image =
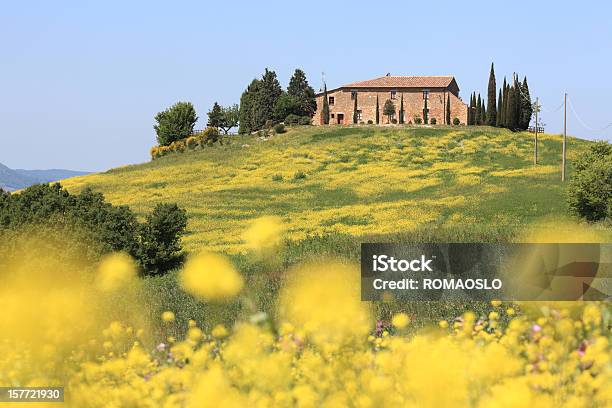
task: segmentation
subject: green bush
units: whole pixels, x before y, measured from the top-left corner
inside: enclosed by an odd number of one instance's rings
[[[295,181],[296,180],[304,179],[306,178],[306,174],[302,171],[298,171],[296,172],[295,172],[293,177]]]
[[[300,120],[300,117],[294,114],[290,114],[285,118],[284,123],[289,126],[298,124]]]
[[[278,134],[281,134],[286,132],[285,125],[281,123],[274,125],[274,132]]]
[[[571,212],[590,221],[599,221],[607,218],[612,219],[612,145],[606,142],[598,142],[590,146],[589,150],[578,158],[574,164],[574,171],[569,184],[567,194],[567,201]]]
[[[219,130],[215,127],[207,127],[202,133],[202,139],[204,143],[205,144],[209,145],[218,141],[220,136]]]
[[[283,176],[280,174],[274,174],[271,179],[273,180],[271,181],[281,181],[283,180]]]
[[[196,137],[190,136],[192,137],[190,137],[186,139],[186,143],[187,149],[191,150],[195,149],[198,145],[198,141]]]
[[[415,118],[414,116],[414,124],[420,125],[421,123],[422,125],[422,119],[420,117],[416,116]]]
[[[299,124],[302,125],[311,125],[312,123],[312,118],[308,116],[303,116],[299,117]]]
[[[437,123],[437,122],[436,118],[431,118],[430,120],[430,124],[432,125],[436,125]]]
[[[58,183],[50,185],[35,185],[24,190],[19,194],[0,193],[0,244],[11,241],[17,232],[31,229],[38,235],[53,238],[53,242],[63,243],[60,237],[78,235],[83,247],[83,257],[90,260],[94,259],[105,253],[114,252],[125,252],[136,258],[147,274],[162,273],[175,266],[182,257],[180,239],[186,227],[186,212],[173,204],[159,204],[151,214],[147,216],[144,224],[138,221],[135,214],[126,206],[115,206],[105,201],[104,196],[86,187],[78,196],[69,193]],[[64,249],[55,247],[58,252]]]
[[[157,204],[152,213],[147,215],[144,223],[139,227],[139,240],[140,244],[137,253],[137,257],[141,265],[149,274],[154,275],[159,274],[177,267],[183,261],[183,255],[180,240],[187,226],[187,218],[186,211],[180,208],[175,204]]]
[[[459,118],[455,117],[453,119],[453,125],[457,126],[460,125],[460,121]]]
[[[373,121],[372,120],[368,120],[367,123],[369,125],[373,124]]]
[[[395,118],[391,120],[392,125],[393,124],[397,124],[398,123],[397,118],[396,120]]]

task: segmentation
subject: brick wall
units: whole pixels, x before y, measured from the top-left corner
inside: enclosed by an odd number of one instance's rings
[[[444,89],[430,89],[428,101],[429,119],[436,118],[438,124],[444,124],[446,98],[450,98],[451,106],[451,122],[455,116],[460,119],[461,124],[467,124],[467,106],[458,97]],[[380,117],[380,124],[388,124],[388,119],[383,113],[384,104],[387,99],[391,99],[390,91],[375,89],[358,89],[357,94],[358,109],[362,111],[361,121],[367,123],[370,119],[375,124],[376,98],[379,97]],[[419,116],[422,120],[424,106],[423,93],[422,89],[398,89],[394,103],[396,110],[395,118],[399,121],[399,111],[402,94],[404,98],[405,123],[414,122],[414,117]],[[334,104],[330,106],[330,124],[338,124],[338,114],[344,114],[344,124],[352,124],[353,116],[354,102],[351,98],[351,89],[340,89],[329,93],[328,97],[334,97]],[[313,119],[313,124],[318,125],[322,123],[320,114],[323,102],[323,95],[318,95],[317,100],[317,111]]]

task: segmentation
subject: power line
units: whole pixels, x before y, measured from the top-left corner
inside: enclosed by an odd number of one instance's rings
[[[572,112],[578,121],[582,126],[588,130],[595,132],[602,132],[606,130],[611,127],[612,127],[612,122],[600,129],[596,129],[590,126],[583,121],[576,111],[572,102],[571,97],[569,100],[569,105]]]

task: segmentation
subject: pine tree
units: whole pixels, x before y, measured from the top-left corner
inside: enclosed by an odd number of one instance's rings
[[[324,84],[323,101],[323,103],[321,115],[321,119],[323,124],[328,125],[330,120],[329,104],[327,91],[326,84]]]
[[[482,123],[481,113],[482,109],[482,103],[481,98],[479,93],[478,95],[476,105],[476,107],[474,117],[474,124],[477,125],[481,125]]]
[[[380,115],[379,98],[377,94],[376,99],[376,108],[375,119],[375,123],[378,124],[380,123]]]
[[[306,116],[313,117],[317,107],[315,93],[314,89],[308,83],[305,73],[300,69],[296,69],[290,80],[287,90],[287,94],[295,98],[299,107],[299,112],[295,112],[300,116]]]
[[[404,103],[403,92],[401,95],[400,102],[399,121],[400,124],[404,124]]]
[[[487,111],[486,122],[485,123],[490,126],[496,126],[497,120],[496,97],[496,93],[497,89],[496,86],[496,82],[494,70],[494,65],[492,62],[490,73],[488,87],[487,102],[486,111]]]
[[[502,90],[500,87],[499,91],[498,98],[497,104],[498,103],[496,115],[496,126],[501,127],[503,126],[503,110],[502,106],[503,104],[502,94]]]
[[[451,123],[451,109],[450,98],[451,97],[447,96],[446,107],[446,114],[445,121],[447,125],[450,125]]]
[[[208,121],[208,126],[215,127],[219,127],[222,125],[223,115],[221,107],[217,102],[214,102],[214,104],[212,108],[208,113],[209,120]]]
[[[519,84],[522,92],[519,126],[521,130],[526,130],[529,126],[530,121],[533,114],[533,106],[532,104],[529,90],[526,76],[525,76],[522,84],[523,85]]]
[[[253,79],[241,96],[240,100],[239,127],[239,133],[250,133],[256,129],[253,120],[253,110],[255,105],[254,101],[261,85],[259,80]]]
[[[353,117],[353,124],[357,124],[358,122],[358,114],[357,110],[358,110],[357,92],[355,92],[354,97]]]

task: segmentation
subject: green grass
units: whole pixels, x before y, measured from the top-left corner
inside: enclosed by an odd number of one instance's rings
[[[148,163],[122,167],[102,173],[67,180],[63,183],[72,193],[89,186],[102,193],[114,204],[127,204],[141,215],[160,202],[176,202],[187,210],[190,220],[184,243],[187,251],[212,250],[227,253],[247,280],[246,290],[240,299],[226,305],[201,304],[177,287],[175,272],[159,277],[145,279],[145,303],[150,314],[156,317],[164,310],[174,310],[178,316],[177,333],[181,333],[189,318],[195,318],[208,327],[220,322],[230,323],[238,317],[246,318],[258,311],[274,314],[274,301],[285,271],[292,266],[308,260],[329,257],[358,263],[360,242],[504,242],[524,239],[526,231],[537,231],[552,221],[558,224],[570,221],[564,198],[565,185],[560,182],[561,137],[557,135],[540,135],[540,164],[533,166],[533,135],[486,127],[433,128],[360,126],[356,127],[299,127],[261,142],[254,136],[235,136],[222,146],[167,156]],[[242,236],[250,221],[264,215],[278,215],[288,228],[285,244],[275,258],[262,260],[245,253]],[[436,319],[453,317],[467,309],[487,311],[487,305],[474,303],[423,302],[407,304],[377,304],[379,318],[386,318],[393,310],[404,309],[416,317],[415,327]],[[570,137],[568,147],[571,178],[571,162],[590,142]],[[607,237],[612,238],[609,228],[602,228]]]

